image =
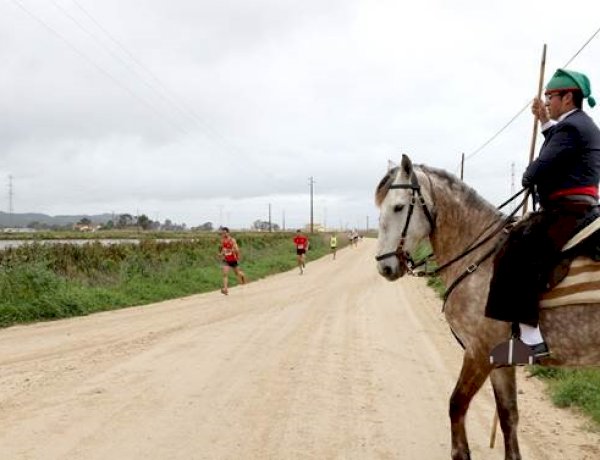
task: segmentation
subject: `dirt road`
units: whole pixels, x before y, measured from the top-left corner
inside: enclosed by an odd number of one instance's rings
[[[336,261],[326,258],[308,264],[305,275],[293,271],[232,289],[226,298],[218,292],[82,318],[0,330],[0,460],[41,459],[147,460],[196,459],[448,459],[450,450],[447,402],[460,367],[461,353],[440,313],[441,304],[421,279],[407,278],[391,284],[377,275],[374,263],[375,242],[367,239],[357,247],[341,250]],[[525,460],[600,459],[600,435],[585,431],[586,420],[567,410],[554,409],[543,394],[542,385],[520,369],[521,445]],[[474,459],[503,459],[500,433],[494,450],[488,447],[494,408],[488,382],[471,407],[467,425]]]

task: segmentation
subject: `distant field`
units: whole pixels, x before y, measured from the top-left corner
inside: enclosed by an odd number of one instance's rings
[[[133,229],[114,229],[112,230],[104,230],[92,232],[64,230],[52,231],[20,232],[4,232],[0,233],[0,240],[52,240],[75,239],[154,239],[184,239],[207,238],[214,237],[217,232],[185,231],[145,231]],[[265,234],[265,232],[251,232],[249,231],[242,234]],[[290,232],[277,232],[275,233],[292,234],[291,230]]]
[[[218,289],[221,283],[220,260],[218,256],[219,236],[215,233],[179,233],[175,239],[160,232],[161,240],[152,239],[147,233],[143,238],[133,234],[139,243],[124,243],[108,246],[95,241],[80,245],[58,243],[49,245],[34,241],[30,244],[0,251],[0,328],[16,324],[90,314],[94,312],[144,304]],[[241,266],[251,281],[296,267],[296,259],[292,233],[234,233],[242,252]],[[307,256],[308,260],[319,258],[329,252],[329,234],[310,235],[311,246]],[[346,238],[338,237],[338,247],[347,245]],[[69,237],[64,232],[58,232],[61,240]],[[125,239],[124,234],[120,232],[115,238]]]

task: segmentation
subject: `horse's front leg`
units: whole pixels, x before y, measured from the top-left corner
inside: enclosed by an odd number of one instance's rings
[[[451,456],[452,460],[471,460],[465,426],[465,418],[470,403],[472,399],[479,390],[485,381],[491,369],[484,356],[480,356],[477,360],[466,351],[463,360],[463,364],[460,375],[450,399],[450,407],[449,411],[451,422],[451,435],[452,447]]]
[[[521,460],[521,456],[519,450],[517,430],[519,416],[518,414],[515,367],[504,367],[493,370],[490,375],[490,379],[493,387],[499,419],[504,438],[505,454],[505,460]]]

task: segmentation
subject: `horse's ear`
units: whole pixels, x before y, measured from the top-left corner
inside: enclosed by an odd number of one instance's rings
[[[413,168],[412,163],[409,157],[405,154],[403,154],[402,157],[401,166],[408,176],[412,175]]]
[[[388,159],[388,165],[387,169],[389,173],[393,168],[399,166],[391,160]]]

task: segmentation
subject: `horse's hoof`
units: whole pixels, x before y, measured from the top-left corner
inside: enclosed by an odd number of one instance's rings
[[[465,451],[467,452],[462,452],[452,453],[452,460],[471,460],[470,451]]]

